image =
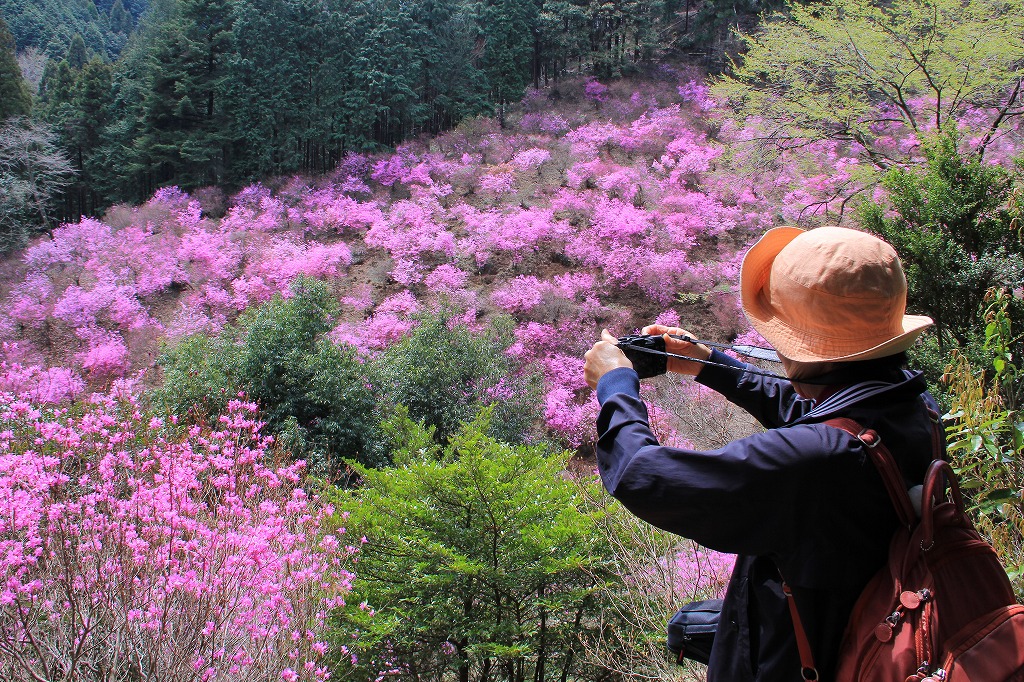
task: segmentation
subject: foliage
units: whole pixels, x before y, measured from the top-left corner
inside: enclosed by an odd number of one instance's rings
[[[0,15],[0,125],[11,117],[27,115],[31,108],[31,96],[22,75],[21,70],[16,58],[14,41],[4,20]]]
[[[1024,378],[1018,365],[1020,335],[1014,332],[1010,314],[1011,298],[1007,291],[995,289],[990,292],[986,314],[984,350],[990,363],[988,367],[974,365],[961,353],[956,353],[946,375],[953,406],[944,418],[947,422],[948,451],[969,502],[969,510],[979,528],[990,537],[1011,578],[1019,598],[1024,598],[1024,456],[1024,423],[1019,412],[1024,389]]]
[[[515,377],[523,365],[543,374],[543,391],[515,418],[525,425],[539,404],[547,432],[569,447],[585,449],[592,440],[597,404],[582,378],[582,355],[603,326],[623,334],[665,313],[700,321],[702,334],[727,339],[744,330],[732,291],[744,248],[755,235],[777,223],[809,224],[840,219],[848,197],[862,192],[851,150],[830,141],[783,153],[776,164],[752,176],[738,174],[722,153],[749,138],[752,128],[707,128],[720,109],[704,84],[685,75],[677,82],[670,78],[591,89],[603,98],[599,113],[585,97],[586,81],[575,83],[580,101],[567,105],[533,91],[524,106],[549,113],[504,129],[486,119],[425,143],[409,143],[379,155],[349,154],[331,178],[279,178],[272,185],[254,184],[229,197],[212,190],[188,194],[175,187],[160,189],[145,204],[115,206],[101,220],[90,218],[61,225],[10,262],[17,270],[0,309],[0,340],[20,343],[28,355],[11,361],[67,367],[94,386],[150,368],[163,340],[172,344],[198,332],[206,336],[190,351],[198,360],[227,351],[205,349],[241,311],[290,293],[291,283],[301,275],[327,281],[342,307],[330,339],[355,346],[364,358],[383,352],[415,328],[419,312],[447,307],[466,329],[485,327],[497,312],[516,316],[510,345],[495,348],[490,357]],[[202,374],[218,367],[197,362],[177,383],[196,387],[190,403],[222,402],[241,388],[212,378],[213,393],[203,388]],[[142,97],[115,71],[116,109]],[[65,132],[88,132],[87,119],[71,118]],[[103,156],[113,149],[102,132],[93,153]],[[373,459],[386,460],[386,445],[375,441]],[[226,349],[242,338],[237,328],[224,343]],[[456,387],[463,377],[446,369]]]
[[[155,0],[136,30],[130,30],[132,11],[116,0],[92,31],[83,28],[49,51],[52,71],[64,60],[73,73],[96,57],[114,74],[102,92],[94,87],[87,99],[57,97],[63,107],[46,107],[45,120],[59,126],[84,118],[102,101],[105,118],[87,150],[71,134],[63,139],[69,150],[84,153],[83,166],[92,166],[73,195],[89,195],[89,203],[71,200],[66,216],[92,215],[117,200],[141,201],[160,186],[174,184],[191,190],[213,183],[235,187],[269,175],[332,171],[348,152],[389,147],[420,134],[452,128],[464,120],[518,102],[530,86],[536,88],[577,69],[592,68],[605,78],[645,67],[673,41],[677,0],[604,2],[433,0],[360,0],[356,2],[305,0]],[[40,31],[19,23],[21,47],[38,45]],[[18,21],[51,11],[45,7],[17,14]]]
[[[333,475],[341,457],[368,462],[368,446],[374,426],[374,399],[367,385],[364,368],[353,348],[336,345],[327,338],[337,303],[324,283],[299,277],[292,286],[290,298],[277,297],[244,313],[236,328],[227,328],[218,338],[197,334],[166,350],[160,361],[164,371],[164,385],[154,393],[156,401],[179,415],[190,412],[200,418],[213,418],[222,413],[229,401],[241,393],[260,404],[269,431],[279,436],[295,457],[308,459],[316,475]]]
[[[358,467],[363,484],[340,495],[337,504],[346,513],[349,532],[365,536],[352,602],[364,600],[358,609],[351,605],[339,615],[339,641],[356,662],[352,679],[372,679],[379,674],[401,679],[474,679],[490,676],[508,681],[595,679],[601,675],[576,653],[584,643],[594,643],[609,585],[614,581],[611,549],[598,524],[606,511],[607,497],[598,502],[581,494],[580,484],[561,476],[563,458],[539,446],[514,446],[489,437],[494,406],[481,410],[441,447],[434,430],[412,421],[401,406],[385,424],[401,445],[394,455],[396,468],[374,470]]]
[[[951,341],[961,346],[968,345],[973,330],[981,326],[982,302],[988,289],[994,286],[1016,288],[1024,277],[1024,261],[1021,256],[1022,247],[1012,223],[1017,209],[1009,203],[1014,194],[1014,178],[1001,167],[983,163],[976,157],[963,158],[957,150],[956,136],[946,134],[925,147],[926,166],[921,170],[892,169],[883,180],[893,212],[891,218],[880,204],[867,204],[862,214],[865,227],[881,236],[895,247],[905,265],[909,282],[908,306],[912,311],[929,315],[935,322],[941,348]]]
[[[78,35],[88,51],[106,60],[116,58],[124,45],[134,17],[139,17],[149,3],[145,0],[114,0],[114,5],[108,0],[34,0],[30,2],[23,0],[0,0],[0,14],[6,19],[20,49],[34,47],[46,52],[50,57],[58,60],[64,57],[68,46]],[[118,5],[128,14],[127,19],[113,9]]]
[[[261,434],[253,404],[234,401],[214,426],[188,429],[143,413],[122,388],[67,408],[39,408],[11,393],[0,394],[0,503],[6,511],[0,525],[0,675],[4,680],[79,679],[115,682],[127,679],[156,679],[186,682],[217,679],[314,681],[327,679],[325,629],[327,612],[342,603],[351,583],[346,557],[356,549],[341,546],[342,529],[323,535],[325,508],[301,489],[302,465],[271,465],[270,440]]]
[[[41,116],[53,125],[58,134],[61,147],[68,151],[75,167],[76,179],[64,192],[64,208],[73,214],[95,214],[102,202],[100,190],[105,170],[104,132],[111,122],[111,108],[108,99],[112,90],[113,66],[96,57],[76,65],[69,59],[48,62],[43,74],[39,91],[39,107]]]
[[[54,133],[46,125],[19,119],[11,119],[0,125],[0,254],[24,246],[29,237],[52,227],[54,216],[54,201],[60,190],[70,182],[74,170],[65,154],[56,146]]]
[[[1021,92],[1021,37],[1024,9],[1018,0],[1007,3],[988,0],[911,0],[895,3],[877,3],[872,0],[838,0],[828,3],[788,4],[785,12],[773,16],[760,31],[744,37],[746,52],[732,74],[721,78],[714,89],[717,97],[728,98],[739,117],[758,116],[763,122],[762,138],[784,147],[830,138],[852,141],[875,163],[885,167],[891,158],[905,158],[907,151],[891,148],[892,130],[904,126],[916,132],[955,130],[974,108],[993,111],[987,129],[976,142],[979,157],[1019,107]]]
[[[174,180],[191,187],[225,182],[224,170],[231,120],[223,92],[229,76],[228,68],[229,56],[233,50],[233,8],[229,0],[177,0],[175,20],[159,27],[150,54],[146,97],[142,104],[142,136],[135,142],[142,155],[137,162],[145,165],[158,183]]]
[[[688,0],[685,4],[686,11],[678,47],[692,57],[702,57],[704,62],[716,71],[726,70],[744,49],[742,35],[756,30],[763,15],[781,9],[785,4],[785,0]]]
[[[372,361],[370,374],[385,411],[401,405],[408,409],[411,418],[433,429],[438,443],[445,444],[484,406],[493,405],[494,413],[488,423],[491,437],[510,443],[520,443],[531,439],[540,416],[540,376],[524,369],[506,352],[514,341],[512,319],[507,317],[496,317],[482,330],[475,332],[448,310],[421,316],[417,327],[405,338],[387,348]],[[402,447],[392,440],[390,447]]]

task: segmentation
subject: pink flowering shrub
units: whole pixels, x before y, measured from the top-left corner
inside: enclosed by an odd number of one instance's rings
[[[279,238],[260,246],[261,257],[251,259],[244,275],[251,280],[264,282],[269,293],[281,293],[286,296],[292,282],[300,276],[316,278],[340,278],[352,261],[351,249],[343,241],[331,244],[301,243],[289,238]],[[260,289],[242,301],[239,310],[252,302],[262,302],[270,297]]]
[[[493,293],[491,298],[495,305],[507,312],[514,313],[520,313],[527,312],[541,303],[545,289],[547,288],[546,283],[542,283],[534,275],[516,277]]]
[[[247,679],[313,681],[328,679],[326,629],[328,611],[343,604],[353,576],[345,569],[354,550],[344,542],[344,528],[324,536],[321,523],[334,511],[300,488],[303,464],[267,465],[271,444],[252,417],[257,406],[236,400],[211,428],[177,428],[176,421],[144,416],[129,395],[97,395],[72,409],[41,408],[10,392],[0,396],[0,547],[0,675],[4,680],[85,679],[104,681],[147,678],[182,682]]]
[[[716,101],[710,97],[710,89],[705,83],[694,80],[690,80],[678,87],[678,93],[684,100],[693,104],[699,111],[704,112],[714,109],[717,105]]]
[[[746,331],[728,286],[736,283],[738,257],[760,232],[784,221],[810,226],[837,217],[871,195],[854,145],[822,141],[762,159],[755,140],[765,134],[756,118],[742,124],[723,119],[704,82],[692,72],[667,72],[651,83],[577,83],[583,106],[574,110],[540,90],[527,95],[521,119],[511,115],[504,129],[495,120],[475,119],[436,139],[405,143],[388,154],[347,154],[329,177],[285,179],[273,189],[260,183],[245,187],[209,215],[204,203],[177,188],[163,188],[141,207],[115,207],[105,217],[62,226],[24,251],[0,308],[0,340],[31,345],[39,355],[19,364],[62,367],[94,388],[152,366],[160,340],[219,333],[249,307],[287,293],[296,276],[322,278],[343,305],[330,337],[374,356],[414,331],[413,302],[419,311],[447,306],[470,327],[484,326],[497,310],[513,313],[518,327],[548,323],[558,330],[551,356],[580,356],[603,325],[624,333],[652,320],[639,319],[683,301],[701,302],[708,320],[723,336]],[[588,390],[571,385],[565,373],[545,372],[549,430],[566,434],[589,420]],[[879,123],[872,132],[895,152],[917,140],[904,126]],[[964,124],[975,127],[992,112],[977,111]],[[381,303],[404,291],[403,304]],[[528,360],[539,367],[546,355]]]
[[[714,551],[692,542],[683,542],[663,558],[664,566],[671,576],[670,585],[676,603],[681,604],[694,599],[709,597],[722,597],[735,563],[735,556]]]
[[[235,203],[221,223],[222,229],[256,232],[272,232],[289,227],[290,216],[284,202],[273,196],[267,188],[257,184],[243,189],[236,198]]]
[[[43,368],[37,365],[26,365],[16,362],[5,361],[0,361],[0,394],[19,395],[35,404],[58,404],[68,399],[72,399],[84,391],[85,385],[83,379],[72,370],[62,367]]]
[[[511,164],[521,171],[530,171],[538,168],[544,163],[551,159],[551,153],[547,149],[531,148],[519,152],[515,154],[512,160]]]
[[[594,79],[589,79],[584,86],[584,93],[587,98],[599,104],[608,100],[609,87]]]
[[[461,206],[451,212],[460,217],[470,235],[458,241],[459,252],[472,255],[478,265],[485,265],[496,253],[510,257],[512,263],[521,263],[526,256],[545,250],[560,250],[565,237],[572,229],[565,222],[555,219],[552,210],[544,208],[519,208],[479,210],[469,206]]]
[[[385,249],[394,260],[404,260],[414,264],[426,254],[442,254],[451,259],[456,253],[456,244],[454,235],[445,226],[446,211],[437,201],[429,198],[417,201],[411,200],[399,201],[392,205],[386,216],[386,220],[375,223],[365,234],[366,245]]]
[[[511,171],[499,166],[495,170],[484,175],[479,180],[479,184],[481,191],[497,196],[509,194],[514,194],[517,192],[515,174]]]
[[[468,279],[468,274],[456,266],[449,264],[442,264],[436,268],[424,278],[424,284],[431,291],[437,292],[452,293],[459,291],[465,286]]]
[[[537,112],[528,112],[523,115],[519,123],[521,129],[528,132],[540,132],[555,135],[560,135],[571,129],[571,124],[562,115]]]
[[[329,187],[309,194],[304,203],[303,219],[312,233],[319,233],[333,228],[340,233],[347,231],[359,233],[363,232],[385,218],[375,201],[362,202],[345,195],[345,188]]]

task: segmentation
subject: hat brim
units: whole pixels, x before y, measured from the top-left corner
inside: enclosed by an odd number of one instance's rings
[[[749,249],[742,262],[740,276],[741,300],[743,311],[751,325],[783,356],[794,361],[807,362],[857,361],[880,358],[907,350],[933,321],[927,316],[903,315],[902,332],[878,343],[865,347],[863,342],[828,339],[790,326],[778,317],[764,294],[775,259],[785,246],[806,231],[793,227],[780,227],[769,230]]]

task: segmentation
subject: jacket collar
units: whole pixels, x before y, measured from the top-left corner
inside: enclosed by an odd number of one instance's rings
[[[879,399],[892,403],[913,399],[926,391],[926,383],[921,372],[903,370],[904,380],[895,382],[871,380],[845,386],[829,395],[815,404],[810,411],[790,423],[790,425],[815,422],[830,418],[851,407]]]

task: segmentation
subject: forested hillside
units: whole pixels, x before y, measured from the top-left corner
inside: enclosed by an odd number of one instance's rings
[[[678,667],[664,655],[663,623],[680,601],[720,593],[733,559],[639,523],[608,498],[592,476],[597,401],[583,379],[583,355],[604,328],[623,335],[653,321],[682,325],[708,340],[762,343],[739,310],[736,286],[743,252],[769,227],[841,224],[879,233],[897,247],[910,279],[910,309],[938,322],[911,352],[943,404],[951,455],[970,497],[970,514],[994,542],[1018,592],[1024,597],[1020,338],[1024,268],[1020,169],[1024,7],[960,0],[911,0],[896,7],[859,0],[790,5],[758,25],[759,3],[686,2],[157,0],[149,5],[87,3],[77,20],[57,21],[78,5],[0,2],[0,445],[0,609],[0,679],[323,680],[582,680],[703,679],[700,666]],[[659,377],[642,385],[657,435],[664,443],[713,447],[756,427],[704,388]],[[44,63],[35,84],[24,67]]]
[[[40,56],[46,56],[45,71],[37,74],[37,117],[53,126],[76,171],[59,212],[64,219],[95,213],[117,201],[142,201],[158,187],[173,184],[189,190],[209,184],[234,188],[267,175],[328,171],[348,152],[378,150],[422,134],[434,134],[476,114],[503,118],[506,106],[521,100],[527,88],[545,87],[571,74],[607,78],[654,69],[666,58],[676,58],[717,32],[706,53],[724,57],[729,28],[752,19],[752,10],[719,18],[712,2],[691,6],[679,0],[644,2],[501,2],[473,0],[314,2],[307,0],[157,0],[144,12],[119,0],[102,8],[91,2],[22,5],[6,0],[0,12],[12,30],[25,65],[38,73]]]

